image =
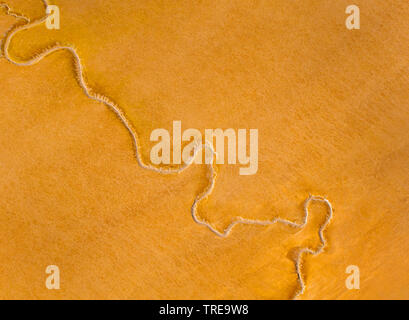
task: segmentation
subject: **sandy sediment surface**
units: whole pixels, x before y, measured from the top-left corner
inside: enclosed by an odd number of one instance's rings
[[[2,76],[1,155],[2,233],[0,292],[1,298],[317,298],[408,298],[404,277],[409,261],[401,255],[409,246],[407,230],[408,134],[408,5],[404,2],[359,1],[362,29],[350,31],[344,27],[346,1],[305,1],[301,3],[255,1],[247,4],[237,1],[222,3],[184,1],[170,6],[160,1],[80,3],[73,5],[71,1],[49,1],[61,7],[61,30],[47,30],[44,25],[44,3],[40,1],[9,1],[2,9],[0,33],[4,32],[0,69]],[[259,171],[253,176],[239,176],[239,165],[188,165],[163,169],[149,164],[150,134],[156,127],[170,129],[173,120],[181,120],[184,128],[257,128],[259,132]],[[59,265],[64,273],[61,291],[46,290],[44,268],[51,264]],[[345,286],[347,265],[358,265],[361,271],[361,289],[349,291]]]

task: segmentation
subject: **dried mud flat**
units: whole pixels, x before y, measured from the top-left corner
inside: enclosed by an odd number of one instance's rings
[[[369,27],[360,34],[350,35],[343,25],[343,3],[330,8],[329,2],[306,1],[300,7],[280,1],[269,4],[260,1],[245,5],[235,2],[214,5],[210,2],[182,2],[177,5],[165,5],[161,2],[122,2],[114,1],[72,5],[69,1],[53,1],[63,12],[65,26],[56,32],[44,28],[46,1],[10,1],[2,4],[2,87],[2,174],[5,178],[0,189],[4,199],[2,221],[2,274],[0,286],[1,298],[254,298],[407,298],[406,284],[400,278],[409,262],[398,253],[409,246],[405,232],[407,164],[407,96],[408,38],[406,16],[408,9],[403,1],[391,4],[360,2]],[[155,127],[165,127],[176,118],[194,127],[257,127],[260,132],[260,171],[252,177],[237,176],[236,167],[221,165],[196,166],[190,162],[178,168],[162,168],[148,164],[149,134]],[[52,263],[60,266],[64,273],[63,288],[57,292],[44,288],[44,268]],[[361,269],[361,289],[352,291],[345,288],[345,267],[357,264]],[[280,20],[284,11],[289,22]],[[207,146],[197,145],[196,152]]]

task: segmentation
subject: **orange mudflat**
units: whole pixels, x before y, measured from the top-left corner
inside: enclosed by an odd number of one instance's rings
[[[408,257],[409,199],[409,5],[407,1],[356,0],[353,7],[345,0],[203,1],[138,1],[6,0],[0,3],[0,299],[409,299]]]

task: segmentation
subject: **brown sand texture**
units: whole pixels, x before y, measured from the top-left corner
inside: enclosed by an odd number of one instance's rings
[[[344,0],[267,1],[211,0],[152,1],[4,0],[0,4],[0,196],[0,299],[409,299],[409,258],[405,254],[409,249],[409,92],[409,5],[407,1],[358,0],[353,3],[360,8],[361,29],[347,30],[345,8],[352,3]],[[237,128],[258,129],[258,173],[240,176],[240,164],[217,164],[213,145],[197,144],[187,164],[157,165],[150,162],[151,132],[160,127],[171,132],[173,121],[181,121],[182,129]],[[47,265],[58,265],[61,276],[60,290],[49,290],[45,284]],[[60,30],[46,28],[46,6],[58,5],[62,17]],[[360,289],[346,288],[347,269],[351,264],[360,268]],[[211,154],[211,163],[200,165],[193,161],[205,150]]]

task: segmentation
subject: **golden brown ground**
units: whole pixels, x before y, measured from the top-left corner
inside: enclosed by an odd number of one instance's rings
[[[62,9],[61,31],[51,31],[40,25],[16,35],[10,47],[10,55],[23,61],[56,42],[75,47],[83,62],[89,85],[121,106],[140,136],[143,155],[147,158],[151,145],[149,135],[154,128],[171,128],[172,120],[182,120],[183,128],[259,128],[259,172],[253,176],[238,176],[238,167],[221,165],[213,194],[200,207],[200,214],[221,230],[237,216],[253,219],[270,219],[276,216],[292,219],[301,219],[303,202],[309,193],[324,195],[333,203],[334,217],[325,233],[328,243],[324,253],[316,257],[305,256],[303,272],[307,288],[302,299],[344,298],[409,298],[407,270],[409,183],[409,122],[408,83],[409,6],[406,1],[354,1],[361,8],[361,30],[348,31],[344,26],[346,1],[179,1],[50,1]],[[222,239],[192,221],[189,206],[206,185],[206,167],[194,166],[179,175],[165,176],[141,169],[136,162],[130,136],[113,112],[103,105],[87,98],[75,79],[72,57],[68,52],[57,52],[31,67],[17,67],[0,58],[0,195],[0,298],[290,298],[298,286],[292,256],[294,248],[319,245],[317,230],[324,217],[323,207],[313,206],[313,219],[301,233],[278,224],[269,227],[237,226],[228,238]],[[14,10],[34,19],[41,17],[42,1],[7,1]],[[58,292],[45,289],[45,266],[56,263],[61,268],[62,288]],[[345,268],[352,263],[361,268],[361,290],[347,290],[345,286]],[[2,13],[0,17],[0,35],[13,25],[17,20]]]

